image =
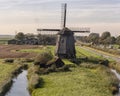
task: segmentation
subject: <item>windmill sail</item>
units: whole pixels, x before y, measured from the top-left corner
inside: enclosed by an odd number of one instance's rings
[[[66,27],[66,17],[67,9],[67,5],[66,3],[62,5],[62,12],[61,21],[62,29],[37,29],[37,31],[58,31],[58,39],[56,43],[56,53],[55,53],[58,57],[63,58],[76,58],[75,44],[74,33],[78,33],[76,32],[81,33],[86,33],[90,32],[90,29],[88,28],[76,28],[70,29]]]
[[[62,28],[66,27],[66,18],[67,8],[67,4],[65,3],[66,4],[62,4],[62,11],[61,18],[61,22]]]

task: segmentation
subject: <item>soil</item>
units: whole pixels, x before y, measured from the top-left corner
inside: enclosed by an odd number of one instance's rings
[[[32,58],[36,56],[38,54],[36,53],[28,53],[24,52],[26,53],[22,52],[19,52],[19,50],[24,49],[31,49],[38,48],[38,45],[0,45],[0,59],[9,58]]]

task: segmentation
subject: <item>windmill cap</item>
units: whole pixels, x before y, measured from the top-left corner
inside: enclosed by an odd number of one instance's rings
[[[61,35],[73,35],[73,33],[69,28],[65,27],[61,30],[60,30],[58,34]]]

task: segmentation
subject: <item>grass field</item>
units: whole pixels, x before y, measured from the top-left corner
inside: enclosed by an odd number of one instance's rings
[[[7,37],[3,38],[4,37],[0,38],[0,44],[7,44],[8,42],[8,40],[10,40],[14,37],[10,37],[6,38]]]
[[[99,58],[103,58],[103,57],[95,53],[89,51],[80,47],[81,46],[76,46],[76,54],[77,52],[76,56],[79,57],[84,57],[82,56],[90,57]]]
[[[50,51],[51,51],[54,56],[55,50],[55,46],[38,46],[38,48],[32,49],[23,49],[18,51],[20,52],[33,53],[38,53],[38,54],[43,52]]]
[[[12,75],[12,72],[19,66],[15,64],[11,64],[3,63],[2,59],[1,61],[0,59],[0,90],[2,86],[3,85],[7,82],[6,81],[10,79]]]
[[[108,69],[104,68],[101,67],[96,65],[96,67],[92,69],[81,67],[72,68],[71,70],[73,70],[70,72],[52,73],[48,75],[45,75],[39,76],[43,78],[44,82],[44,84],[42,88],[39,88],[33,91],[32,96],[112,96],[112,94],[110,90],[110,86],[114,81],[115,83],[115,77],[109,73]]]
[[[36,89],[32,92],[32,96],[71,96],[112,96],[111,88],[113,83],[117,82],[116,77],[110,71],[107,67],[103,67],[102,65],[87,63],[89,64],[84,63],[79,66],[76,67],[76,66],[70,68],[71,71],[67,72],[59,72],[51,73],[47,75],[39,75],[43,80],[44,82],[42,88],[38,88]],[[2,61],[0,61],[0,86],[10,77],[12,72],[14,71],[17,66],[17,64],[10,64],[2,63]],[[55,47],[53,46],[47,46],[43,47],[40,46],[33,48],[34,47],[18,49],[17,52],[24,53],[38,53],[38,54],[43,52],[50,51],[54,54]],[[89,57],[87,58],[93,57],[97,59],[103,58],[101,56],[86,50],[86,49],[81,48],[78,46],[76,46],[77,54],[77,58],[82,57]],[[66,63],[64,64],[75,64],[73,63],[67,59],[64,59],[62,60]],[[13,52],[15,50],[14,48]],[[19,47],[21,46],[16,46]]]
[[[71,68],[71,72],[65,72],[51,73],[47,75],[40,75],[41,78],[43,78],[44,83],[42,88],[35,89],[32,93],[32,96],[112,96],[111,88],[112,84],[116,82],[117,81],[115,76],[111,73],[109,69],[105,67],[101,67],[101,65],[94,64],[95,67],[93,68],[89,68],[89,66],[93,66],[94,65],[92,64],[88,64],[88,65],[83,64],[83,65],[88,67],[84,68],[86,67],[77,67]],[[87,58],[93,57],[97,59],[99,59],[104,58],[101,56],[96,54],[86,50],[86,49],[81,48],[78,46],[76,46],[77,56],[78,57],[89,57]],[[40,53],[46,50],[46,51],[50,50],[54,55],[54,51],[55,47],[52,46],[48,46],[41,49],[42,50],[36,49],[23,49],[19,51],[22,52],[35,52]],[[63,59],[63,60],[65,63],[66,64],[75,64],[73,63],[67,59]]]
[[[81,48],[80,46],[76,46],[76,57],[79,58],[87,57],[89,58],[93,57],[91,58],[102,59],[104,58],[101,56],[86,50],[86,49]],[[55,46],[46,46],[42,47],[33,49],[23,49],[18,51],[21,52],[25,53],[23,52],[28,53],[33,53],[31,52],[35,53],[39,53],[38,54],[43,52],[50,51],[51,51],[54,56],[55,52]],[[63,59],[64,63],[67,64],[75,64],[73,63],[67,59]]]

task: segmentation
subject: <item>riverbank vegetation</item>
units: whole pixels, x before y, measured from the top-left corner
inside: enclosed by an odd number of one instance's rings
[[[115,76],[111,73],[109,69],[103,66],[98,65],[94,65],[90,64],[89,66],[95,66],[93,67],[88,67],[88,64],[86,68],[84,63],[82,65],[78,67],[70,68],[72,70],[69,72],[63,72],[55,73],[51,73],[48,75],[40,75],[41,78],[43,78],[44,84],[43,82],[42,88],[38,88],[36,89],[32,92],[32,96],[65,96],[84,96],[112,96],[112,91],[117,89],[116,88],[116,87],[112,85],[114,85],[118,83],[118,82]]]
[[[34,58],[5,59],[0,61],[0,77],[3,76],[3,78],[0,78],[0,83],[1,85],[4,80],[8,81],[8,78],[11,78],[12,74],[23,64],[25,64],[29,65],[28,74],[28,88],[32,96],[67,96],[65,95],[73,96],[71,95],[78,96],[112,96],[112,93],[118,91],[116,86],[118,85],[118,81],[115,76],[110,70],[108,67],[109,61],[106,60],[106,59],[99,55],[95,53],[89,51],[78,46],[76,46],[77,59],[76,60],[66,59],[62,59],[62,60],[64,64],[60,67],[58,69],[54,63],[55,60],[54,55],[55,46],[38,46],[38,49],[37,47],[32,49],[32,48],[23,49],[15,50],[11,50],[18,53],[35,53],[44,54],[44,52],[46,52],[50,53],[51,58],[46,58],[49,60],[45,61],[49,64],[44,66],[48,68],[41,68],[39,58],[36,57]],[[35,58],[37,58],[39,62],[38,61],[35,65]],[[42,55],[42,56],[46,56],[47,57],[46,55]],[[38,57],[40,56],[39,54]],[[54,66],[51,65],[53,64]],[[106,65],[107,63],[107,67]],[[44,73],[43,71],[44,69]]]
[[[12,84],[12,81],[13,77],[14,77],[19,74],[22,70],[23,68],[27,68],[27,65],[18,63],[16,62],[17,63],[12,62],[15,60],[13,59],[1,59],[0,62],[0,96],[4,96],[4,95],[10,88]]]
[[[28,72],[29,84],[29,88],[32,95],[33,96],[62,96],[60,95],[65,96],[67,95],[72,96],[72,95],[79,96],[111,96],[114,94],[111,94],[118,91],[117,87],[118,83],[118,81],[116,77],[110,70],[106,65],[105,67],[103,62],[103,64],[99,63],[106,60],[106,59],[99,55],[98,55],[95,53],[90,52],[77,46],[76,48],[77,52],[77,56],[79,64],[74,63],[72,60],[64,59],[63,60],[64,64],[68,66],[70,71],[63,71],[55,72],[57,71],[52,71],[48,74],[40,74],[41,69],[40,66],[36,65],[31,66]],[[53,51],[51,53],[53,54],[54,50],[53,52],[54,47],[46,47],[51,50]],[[35,82],[37,83],[31,82],[34,81],[33,77],[36,78],[37,78]],[[27,50],[33,52],[34,49]],[[91,60],[92,62],[89,61]],[[109,63],[108,61],[107,64]],[[23,49],[22,51],[24,51]],[[34,77],[35,76],[37,77]]]

